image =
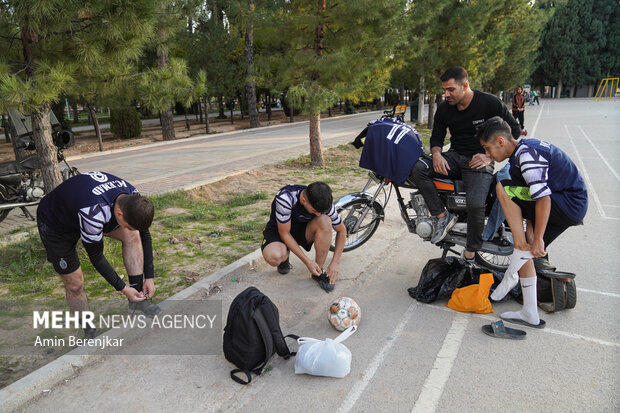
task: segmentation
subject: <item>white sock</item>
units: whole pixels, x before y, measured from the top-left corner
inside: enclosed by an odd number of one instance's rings
[[[517,273],[520,269],[528,260],[534,258],[530,251],[519,250],[515,248],[511,256],[510,263],[501,282],[491,295],[491,299],[495,301],[499,301],[505,297],[511,289],[513,289],[517,284],[519,278]]]
[[[502,318],[520,319],[537,326],[540,322],[537,304],[537,291],[536,287],[537,281],[537,277],[520,278],[523,298],[523,307],[521,311],[515,312],[506,312],[501,314]]]

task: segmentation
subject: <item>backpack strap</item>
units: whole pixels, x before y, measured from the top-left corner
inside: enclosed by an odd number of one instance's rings
[[[286,343],[279,325],[278,322],[279,317],[277,313],[277,307],[267,298],[267,302],[260,306],[260,309],[264,312],[263,315],[269,329],[275,349],[278,355],[287,359],[296,354],[291,352]],[[294,335],[290,335],[286,337],[297,339],[298,337]]]
[[[251,372],[246,369],[233,369],[235,370],[231,370],[230,375],[232,379],[236,382],[240,384],[245,385],[249,384],[252,380],[252,378],[250,373]],[[247,381],[245,381],[237,376],[236,375],[236,374],[242,372],[247,376]]]
[[[263,306],[257,306],[254,312],[254,319],[257,325],[264,343],[265,349],[265,359],[263,363],[251,371],[257,374],[261,374],[263,369],[273,354],[274,352],[274,344],[273,339],[269,325],[262,311]]]

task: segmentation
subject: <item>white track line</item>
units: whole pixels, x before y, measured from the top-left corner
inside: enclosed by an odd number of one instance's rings
[[[532,132],[531,136],[533,137],[536,137],[536,132],[538,124],[542,114],[542,112],[545,106],[545,103],[543,103],[540,107],[538,115],[533,128],[532,127]]]
[[[470,319],[461,314],[457,314],[445,338],[442,346],[436,358],[430,373],[426,379],[419,397],[412,410],[412,413],[431,413],[436,411],[438,404],[443,392],[445,385],[449,378],[455,360],[458,354],[469,320]]]
[[[372,379],[379,367],[381,366],[386,355],[396,340],[400,335],[413,314],[414,310],[417,306],[415,300],[409,307],[405,313],[401,321],[391,335],[392,339],[386,342],[385,344],[373,359],[365,371],[361,380],[357,382],[339,408],[337,412],[340,413],[345,413],[351,411],[357,401],[365,389]]]
[[[578,127],[584,136],[588,141],[606,165],[611,171],[618,181],[620,181],[620,177],[618,174],[612,167],[607,160],[599,150],[594,144],[590,138],[583,129],[581,125],[578,125]]]
[[[620,294],[617,294],[608,292],[604,292],[593,290],[586,289],[582,288],[577,288],[577,291],[602,295],[611,297],[616,298],[620,298]]]
[[[607,218],[598,196],[590,179],[582,159],[571,135],[567,125],[564,125],[566,132],[573,147],[577,158],[580,165],[581,170],[592,195],[597,206],[598,211],[602,218]]]

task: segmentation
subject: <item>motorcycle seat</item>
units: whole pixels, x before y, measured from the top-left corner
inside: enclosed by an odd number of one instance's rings
[[[5,176],[10,175],[17,174],[22,172],[22,169],[17,161],[8,161],[6,162],[1,162],[0,165],[0,176]]]

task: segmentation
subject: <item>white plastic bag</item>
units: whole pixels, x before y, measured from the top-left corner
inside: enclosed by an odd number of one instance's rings
[[[342,342],[356,331],[357,326],[351,326],[344,331],[334,340],[328,338],[323,341],[312,338],[304,337],[298,339],[299,348],[295,358],[295,374],[308,374],[318,376],[324,376],[342,378],[349,375],[352,356],[350,351]]]

